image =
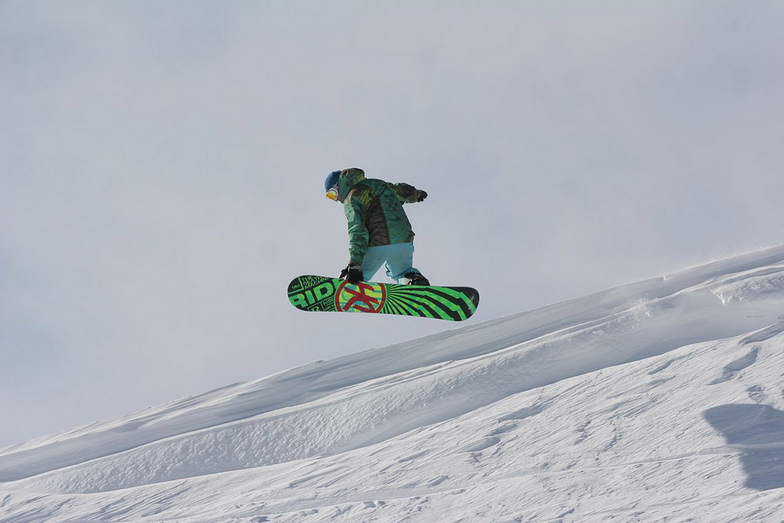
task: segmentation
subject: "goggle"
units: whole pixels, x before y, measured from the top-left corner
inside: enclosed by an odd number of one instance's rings
[[[336,202],[340,201],[339,197],[339,193],[337,185],[333,186],[327,191],[326,196],[329,199]]]

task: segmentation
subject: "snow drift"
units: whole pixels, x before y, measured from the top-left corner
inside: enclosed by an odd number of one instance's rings
[[[260,380],[240,384],[0,451],[0,519],[11,521],[46,520],[262,521],[293,520],[398,521],[407,517],[424,521],[645,520],[691,517],[711,521],[783,519],[784,513],[784,246],[629,285],[520,314],[326,362],[318,362]]]

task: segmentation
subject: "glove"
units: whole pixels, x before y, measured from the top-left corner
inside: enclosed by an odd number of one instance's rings
[[[428,195],[427,192],[420,190],[419,189],[417,196],[417,202],[422,202],[426,199]]]
[[[357,284],[363,280],[363,273],[361,265],[354,265],[350,264],[341,271],[339,278],[342,279],[346,279],[353,284]]]

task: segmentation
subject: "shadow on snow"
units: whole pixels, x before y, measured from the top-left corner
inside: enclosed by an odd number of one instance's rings
[[[762,491],[784,487],[784,412],[769,406],[753,404],[727,404],[706,410],[704,416],[709,423],[723,435],[729,445],[741,451],[741,459],[743,468],[748,477],[745,485],[750,488]]]

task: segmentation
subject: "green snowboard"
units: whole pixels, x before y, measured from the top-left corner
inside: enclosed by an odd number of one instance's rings
[[[475,289],[467,287],[451,287],[407,285],[364,282],[352,284],[342,279],[319,276],[308,275],[295,278],[289,285],[288,290],[289,299],[293,306],[304,311],[343,312],[356,312],[400,315],[458,321],[467,320],[475,311],[479,302],[479,294]]]

